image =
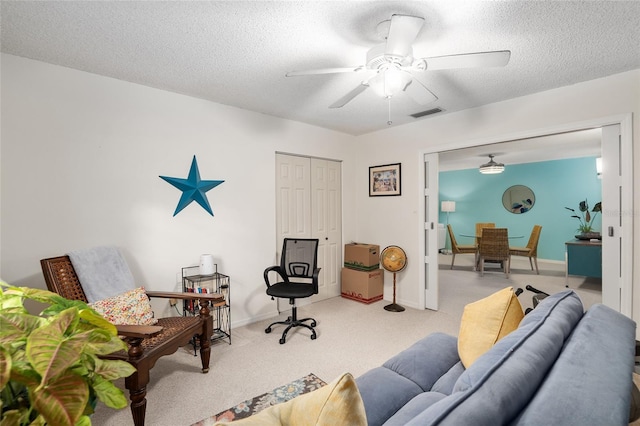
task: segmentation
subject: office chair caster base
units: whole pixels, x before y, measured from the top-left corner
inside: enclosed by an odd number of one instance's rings
[[[288,333],[292,328],[297,327],[303,327],[309,329],[311,332],[310,340],[316,340],[317,336],[316,332],[314,328],[318,323],[312,318],[306,318],[302,320],[299,320],[294,317],[293,318],[289,317],[286,321],[279,321],[273,323],[265,329],[265,333],[271,333],[273,325],[280,324],[287,326],[285,330],[283,331],[282,336],[279,340],[279,343],[282,344],[286,343],[286,338]],[[308,321],[312,321],[311,324],[307,324],[302,321]]]
[[[312,332],[311,337],[310,335],[311,340],[315,340],[317,339],[317,335],[315,331],[310,327],[305,324],[297,324],[293,325],[290,325],[283,333],[283,335],[279,341],[280,344],[285,344],[286,342],[286,335],[291,328],[294,327],[298,326],[302,326],[311,330]]]

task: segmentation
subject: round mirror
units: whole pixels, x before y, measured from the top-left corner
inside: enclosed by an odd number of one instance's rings
[[[522,185],[515,185],[508,188],[503,194],[502,201],[504,208],[510,212],[516,214],[522,214],[532,209],[535,202],[535,196],[532,190],[526,186]]]

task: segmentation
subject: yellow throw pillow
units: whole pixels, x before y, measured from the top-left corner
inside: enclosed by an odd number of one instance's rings
[[[476,359],[487,351],[499,340],[517,328],[524,315],[521,305],[512,287],[508,287],[485,298],[465,306],[462,316],[458,339],[458,348],[459,356],[465,368],[469,368]]]
[[[289,401],[272,406],[247,418],[230,423],[218,422],[214,424],[220,426],[228,424],[248,426],[283,425],[289,425],[366,426],[367,424],[364,406],[355,381],[351,374],[345,373],[328,385],[309,393],[301,395]]]

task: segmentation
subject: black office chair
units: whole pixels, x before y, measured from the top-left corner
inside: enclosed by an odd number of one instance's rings
[[[286,343],[286,335],[291,328],[301,326],[312,330],[311,339],[316,340],[316,333],[314,328],[317,324],[314,318],[297,319],[297,308],[295,302],[297,298],[306,298],[318,293],[318,278],[320,270],[317,266],[318,239],[306,239],[284,238],[280,265],[266,268],[263,275],[267,288],[266,293],[272,297],[287,298],[292,306],[292,315],[285,321],[276,321],[265,329],[265,333],[270,333],[275,324],[288,325],[278,343],[282,344]],[[277,273],[282,281],[271,284],[268,275],[272,271]],[[304,322],[311,320],[310,326]]]

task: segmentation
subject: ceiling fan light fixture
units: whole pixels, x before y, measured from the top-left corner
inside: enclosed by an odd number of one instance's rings
[[[499,174],[503,172],[505,168],[504,164],[495,162],[493,159],[495,155],[489,154],[490,161],[482,165],[479,168],[480,173],[485,174]]]
[[[377,27],[377,31],[384,42],[371,47],[366,54],[366,63],[355,66],[317,69],[302,71],[290,71],[285,74],[287,77],[358,72],[365,71],[371,77],[360,82],[356,87],[328,107],[340,109],[370,87],[380,97],[388,101],[402,90],[419,105],[428,105],[439,98],[421,82],[418,76],[412,74],[432,70],[439,70],[455,68],[468,68],[492,66],[504,66],[509,62],[510,54],[509,50],[465,53],[435,57],[413,58],[413,46],[425,22],[424,17],[401,14],[392,14],[391,19],[381,22]]]
[[[385,98],[389,98],[404,90],[411,80],[411,75],[407,72],[394,65],[390,65],[379,70],[376,76],[369,80],[369,84],[373,91],[379,96]]]

